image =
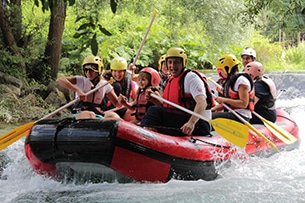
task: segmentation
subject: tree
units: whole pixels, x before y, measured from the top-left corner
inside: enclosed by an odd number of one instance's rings
[[[45,63],[51,67],[51,78],[52,80],[56,80],[57,76],[60,59],[61,55],[62,43],[61,44],[64,29],[64,25],[66,16],[67,1],[63,0],[49,0],[50,16],[50,22],[49,27],[48,40],[47,45],[45,51]]]
[[[21,53],[17,45],[16,39],[19,40],[18,36],[20,36],[21,23],[16,24],[12,24],[15,25],[16,31],[14,36],[13,27],[12,28],[9,22],[11,18],[7,15],[6,9],[3,4],[0,4],[0,25],[3,36],[4,42],[6,47],[11,53],[13,55],[17,56],[19,63],[20,71],[23,76],[27,75],[26,74],[26,66]],[[19,7],[21,6],[20,1],[16,0],[18,1],[12,1],[11,3],[13,8],[14,6],[16,13],[20,12],[21,8]],[[19,15],[15,15],[16,18],[20,19]]]
[[[5,45],[6,49],[10,51],[12,55],[17,57],[18,59],[20,70],[23,76],[29,75],[42,82],[47,82],[47,78],[54,80],[57,78],[59,64],[60,62],[62,46],[62,38],[64,30],[67,6],[72,6],[75,4],[75,0],[34,0],[34,4],[38,7],[41,5],[43,12],[50,11],[50,20],[49,24],[48,37],[44,53],[36,64],[34,68],[28,70],[34,70],[38,75],[35,72],[31,73],[27,71],[26,60],[21,52],[22,48],[26,49],[26,47],[22,47],[22,30],[22,17],[21,0],[12,0],[8,6],[1,2],[0,9],[0,25],[2,33],[4,45]],[[92,52],[96,53],[97,41],[94,34],[90,39],[90,42],[92,46]],[[111,4],[110,5],[113,12],[115,12],[117,4],[115,0],[110,0]],[[100,30],[105,34],[108,34],[106,29],[99,25]],[[25,40],[27,36],[23,36]],[[50,70],[50,73],[46,72]]]
[[[277,40],[282,41],[283,33],[285,33],[286,37],[292,38],[296,38],[299,33],[305,30],[305,2],[302,0],[246,0],[245,4],[246,8],[245,12],[243,13],[246,17],[244,22],[247,22],[252,24],[259,25],[259,19],[263,19],[263,23],[265,27],[266,34]],[[262,28],[262,23],[259,27]],[[275,34],[274,31],[278,33],[279,34]],[[269,28],[272,27],[272,29]]]

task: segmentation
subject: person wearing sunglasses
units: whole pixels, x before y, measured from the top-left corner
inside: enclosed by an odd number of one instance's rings
[[[115,107],[120,107],[121,105],[119,100],[114,91],[113,87],[103,78],[102,74],[104,66],[102,60],[97,56],[88,56],[84,58],[82,65],[84,76],[77,76],[61,77],[56,80],[59,85],[75,92],[76,96],[79,100],[73,109],[74,117],[77,119],[115,119],[117,120],[121,118],[115,113],[113,112],[104,112],[102,102],[106,95]],[[98,86],[103,86],[90,95],[86,95],[86,93]]]

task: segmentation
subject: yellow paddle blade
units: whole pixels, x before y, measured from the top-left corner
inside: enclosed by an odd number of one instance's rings
[[[286,144],[292,144],[297,141],[297,138],[292,135],[287,131],[279,126],[263,118],[262,119],[262,120],[265,125],[272,133],[272,134],[278,138]]]
[[[25,135],[36,122],[35,120],[35,122],[31,122],[23,125],[12,130],[8,132],[7,133],[0,137],[0,150],[1,150],[7,147],[18,140],[19,139]]]
[[[249,130],[247,126],[239,122],[229,119],[221,118],[217,118],[215,119],[209,121],[209,122],[213,127],[217,133],[230,142],[242,148],[246,146],[247,142],[248,142]]]

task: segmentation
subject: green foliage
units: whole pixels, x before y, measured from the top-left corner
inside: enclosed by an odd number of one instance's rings
[[[305,52],[305,42],[301,43],[298,47],[292,46],[284,49],[280,43],[272,43],[261,35],[256,32],[253,36],[250,41],[246,42],[248,43],[243,46],[245,47],[247,46],[255,49],[257,53],[257,61],[261,62],[264,66],[267,72],[277,70],[291,71],[296,70],[305,70],[305,60],[304,56]],[[241,48],[240,52],[243,50]]]
[[[1,60],[0,61],[0,71],[2,72],[18,78],[22,77],[21,73],[19,70],[19,58],[16,56],[12,56],[12,55],[8,50],[4,49],[0,49]]]
[[[304,7],[304,2],[300,0],[294,2],[286,0],[276,1],[257,0],[245,1],[241,0],[231,1],[216,0],[212,1],[206,0],[177,0],[173,1],[147,0],[101,1],[97,0],[89,1],[62,0],[74,6],[68,6],[62,46],[62,53],[59,71],[63,74],[82,74],[80,64],[86,55],[94,54],[102,57],[106,68],[113,57],[118,55],[126,58],[128,62],[132,62],[138,51],[153,15],[154,9],[158,9],[159,13],[156,17],[137,62],[138,67],[149,66],[157,67],[157,62],[160,56],[165,53],[168,48],[174,46],[180,46],[185,49],[188,55],[188,68],[201,69],[211,68],[221,54],[232,53],[238,56],[244,47],[250,46],[257,50],[259,60],[272,69],[278,68],[285,69],[295,65],[300,68],[298,57],[293,58],[292,53],[299,54],[298,48],[288,47],[287,52],[280,44],[272,43],[278,36],[278,28],[282,20],[274,21],[284,16],[279,12],[289,12],[284,8],[289,7],[292,14],[303,10],[299,9]],[[26,47],[21,48],[27,67],[28,75],[34,83],[42,80],[49,81],[50,68],[42,65],[44,58],[44,51],[48,34],[49,16],[49,11],[45,9],[42,13],[43,7],[47,8],[50,1],[43,1],[35,0],[37,7],[30,1],[23,2],[23,40],[27,39]],[[0,49],[0,53],[3,57],[0,68],[7,73],[20,77],[18,65],[18,59],[14,57],[5,49]],[[286,18],[292,23],[286,23],[287,29],[294,30],[297,20],[302,27],[302,15],[296,15],[295,18]],[[255,26],[242,25],[242,21],[250,21],[243,17],[251,14],[254,20]],[[271,36],[272,40],[257,34],[253,34],[253,29],[258,29],[265,36]],[[250,9],[248,13],[241,13],[246,9]],[[270,9],[271,5],[279,10]],[[267,22],[269,27],[264,27]],[[258,17],[263,21],[258,21]]]
[[[160,13],[156,17],[154,24],[152,26],[147,39],[136,64],[142,67],[147,65],[156,66],[159,56],[165,53],[168,48],[172,46],[180,46],[186,49],[189,55],[189,64],[190,68],[202,69],[206,67],[210,68],[213,63],[218,57],[220,53],[231,51],[232,41],[238,42],[250,35],[243,31],[242,27],[231,32],[226,32],[224,37],[224,30],[227,30],[227,26],[237,28],[236,23],[233,19],[237,18],[235,14],[242,5],[241,1],[224,3],[222,0],[210,1],[197,1],[193,4],[189,4],[181,0],[179,2],[179,7],[171,6],[171,2],[149,1],[135,1],[128,0],[119,2],[116,16],[108,9],[94,1],[78,5],[82,10],[76,9],[75,13],[79,16],[76,20],[78,27],[77,32],[73,35],[78,39],[80,59],[87,54],[97,54],[103,58],[106,66],[113,57],[119,55],[127,59],[127,61],[132,62],[138,50],[151,19],[154,7],[158,9]],[[185,10],[190,11],[189,15],[185,15]],[[99,31],[96,26],[100,28]]]
[[[246,0],[245,3],[246,8],[243,13],[244,19],[244,23],[248,23],[255,24],[257,29],[261,29],[263,34],[268,37],[274,41],[279,41],[279,31],[284,32],[286,37],[296,39],[297,35],[297,32],[304,31],[305,29],[305,2],[302,0]]]
[[[286,70],[305,70],[305,56],[304,58],[305,52],[305,42],[303,42],[297,47],[293,46],[288,49],[284,52],[285,66]]]

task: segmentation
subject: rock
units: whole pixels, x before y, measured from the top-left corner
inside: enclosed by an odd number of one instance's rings
[[[2,72],[0,72],[0,84],[7,84],[5,85],[9,84],[21,89],[23,85],[21,80],[18,79],[14,77],[9,75]]]
[[[5,85],[6,84],[0,84],[0,86],[1,94],[8,93],[12,94],[18,97],[21,95],[21,89],[15,86],[9,84]]]
[[[57,108],[61,106],[63,104],[67,103],[65,97],[63,93],[57,89],[56,90],[51,92],[47,97],[45,100],[46,103],[47,101],[47,103],[52,105]]]
[[[2,94],[5,93],[10,93],[16,95],[18,98],[21,94],[21,89],[23,85],[21,81],[21,80],[18,79],[14,77],[1,72],[0,73],[0,89]]]

